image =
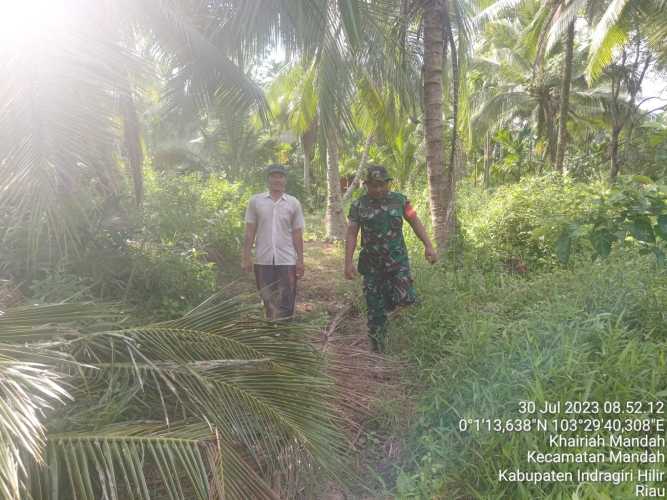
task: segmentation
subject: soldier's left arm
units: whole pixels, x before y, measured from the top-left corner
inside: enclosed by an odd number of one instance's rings
[[[437,258],[437,254],[432,244],[425,227],[419,218],[416,212],[408,200],[406,203],[404,211],[404,216],[417,236],[423,242],[425,251],[424,255],[428,262],[432,264],[436,262]]]

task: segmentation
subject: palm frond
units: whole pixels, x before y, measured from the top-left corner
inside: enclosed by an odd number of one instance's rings
[[[22,496],[16,493],[23,489],[23,485],[29,477],[30,464],[35,463],[44,464],[44,449],[46,442],[46,429],[43,421],[46,411],[70,397],[64,388],[62,375],[57,373],[49,365],[25,361],[14,357],[17,351],[0,344],[0,492],[3,492],[3,498],[18,500]],[[42,352],[41,356],[48,357],[48,352]]]
[[[469,59],[472,55],[475,41],[475,31],[474,14],[471,2],[465,1],[457,0],[452,2],[450,9],[450,15],[452,19],[452,25],[456,35],[456,42],[459,64],[461,67],[465,67]]]
[[[155,498],[162,492],[172,499],[187,498],[206,499],[225,496],[221,484],[227,472],[226,468],[227,462],[221,455],[215,433],[209,427],[199,424],[175,424],[169,427],[128,422],[86,432],[68,432],[49,435],[48,465],[55,473],[45,483],[50,485],[55,498],[68,498],[67,491],[76,492],[76,497],[85,500],[104,498],[117,500],[125,498],[147,500]],[[250,468],[237,467],[232,477],[241,477],[246,482],[230,486],[230,490],[251,491],[259,498],[274,498],[270,489]],[[52,481],[59,474],[65,474],[69,479],[69,488],[55,488]],[[161,482],[156,492],[155,479]],[[235,457],[237,462],[243,462],[239,457]]]
[[[525,0],[498,0],[478,14],[474,19],[475,24],[479,26],[486,22],[495,20],[503,16],[520,7]]]
[[[560,8],[556,13],[549,28],[546,42],[545,53],[548,55],[553,49],[558,42],[562,40],[566,33],[570,24],[576,21],[579,11],[586,7],[588,0],[572,0],[566,5],[561,4]]]
[[[657,59],[663,66],[667,65],[667,49],[665,49],[667,37],[667,2],[660,0],[656,1],[646,2],[639,3],[638,8],[641,23],[644,28],[644,32]]]
[[[490,129],[494,124],[499,126],[510,117],[519,112],[529,114],[535,104],[534,100],[527,92],[511,91],[507,92],[494,95],[480,107],[478,111],[473,115],[472,119],[474,127],[485,131]]]
[[[178,89],[184,88],[199,108],[206,109],[211,107],[215,96],[233,109],[242,110],[255,106],[262,116],[266,118],[266,104],[262,91],[230,57],[234,47],[216,44],[214,27],[205,25],[198,25],[196,21],[197,1],[193,12],[184,9],[178,4],[168,0],[151,0],[142,2],[127,2],[127,8],[134,13],[134,22],[153,33],[158,50],[178,70],[172,79],[172,92],[166,95],[171,98]],[[204,3],[200,3],[198,8],[205,9]]]
[[[69,304],[57,304],[22,306],[13,307],[0,312],[0,343],[26,343],[38,341],[53,341],[69,332],[76,333],[70,325],[91,322],[111,321],[119,315],[110,305],[84,304]]]
[[[0,344],[0,450],[12,450],[0,458],[0,491],[13,495],[17,488],[25,498],[128,498],[149,499],[162,495],[177,499],[225,496],[229,498],[277,498],[281,494],[271,489],[268,481],[275,473],[286,477],[318,466],[331,476],[345,480],[347,446],[341,432],[336,402],[338,397],[333,381],[324,374],[325,358],[307,342],[308,332],[299,327],[273,324],[243,316],[249,309],[237,301],[214,297],[181,319],[138,328],[79,334],[64,322],[65,329],[56,328],[56,322],[87,321],[95,317],[95,310],[66,305],[8,310],[0,317],[0,336],[19,343]],[[20,344],[28,340],[30,348]]]
[[[42,243],[56,244],[60,253],[76,250],[80,242],[81,226],[85,228],[88,212],[84,202],[89,198],[83,194],[89,181],[114,168],[111,153],[116,128],[111,119],[114,107],[111,91],[123,66],[127,68],[129,56],[118,46],[76,32],[54,40],[44,39],[23,49],[7,47],[0,56],[4,62],[0,76],[0,133],[0,209],[15,214],[15,220],[29,228],[30,244],[29,256],[35,256]]]
[[[596,80],[601,74],[604,68],[611,63],[612,59],[613,50],[627,41],[628,37],[627,31],[622,28],[618,25],[619,21],[623,15],[630,0],[613,0],[594,29],[589,50],[589,59],[586,71],[586,78],[589,84]]]
[[[22,491],[21,476],[19,469],[19,465],[16,460],[16,451],[12,446],[0,441],[0,493],[3,498],[10,500],[20,500]]]
[[[125,147],[127,155],[127,165],[133,181],[135,200],[136,206],[141,206],[143,202],[144,191],[143,184],[143,165],[144,157],[143,153],[139,119],[133,97],[130,90],[122,93],[120,100],[121,113],[123,121],[123,131]]]
[[[57,407],[61,407],[71,397],[66,385],[66,367],[76,365],[75,360],[60,349],[64,344],[62,336],[72,332],[70,325],[76,322],[98,320],[106,316],[110,310],[97,306],[61,304],[49,306],[11,308],[0,312],[0,491],[6,499],[19,499],[25,491],[32,463],[43,464],[46,439],[45,414]]]
[[[544,64],[545,55],[544,51],[545,47],[545,41],[549,32],[549,28],[555,15],[557,6],[552,2],[542,2],[537,12],[525,30],[525,34],[518,43],[521,45],[525,44],[529,49],[529,53],[535,61],[535,66],[539,67]]]

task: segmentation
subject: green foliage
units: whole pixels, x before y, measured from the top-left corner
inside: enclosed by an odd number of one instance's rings
[[[206,256],[196,251],[178,251],[166,245],[153,243],[145,243],[140,246],[128,245],[112,249],[96,246],[95,251],[80,258],[63,262],[58,268],[41,270],[34,274],[25,292],[32,302],[37,304],[89,300],[123,301],[134,310],[134,316],[144,319],[170,319],[181,315],[197,303],[201,302],[216,291],[217,264],[206,261]],[[96,241],[101,245],[104,241]]]
[[[110,314],[95,306],[63,305],[8,309],[0,312],[0,494],[7,499],[149,499],[270,498],[293,498],[303,473],[319,467],[327,476],[344,478],[346,448],[335,409],[336,391],[333,382],[324,373],[325,358],[308,343],[303,329],[282,327],[248,317],[248,309],[235,301],[210,300],[178,320],[133,328],[107,330],[94,324]],[[286,479],[277,492],[270,483],[277,477]],[[78,332],[73,322],[86,325]]]
[[[530,128],[526,127],[513,134],[511,130],[504,128],[496,132],[494,140],[503,147],[504,154],[500,160],[492,165],[491,174],[499,180],[493,184],[501,183],[517,182],[524,176],[539,173],[544,163],[536,158],[532,157],[531,150],[533,139]]]
[[[145,207],[142,219],[125,215],[118,209],[99,222],[96,229],[88,231],[86,244],[79,253],[61,259],[56,263],[50,263],[48,254],[44,255],[36,269],[27,269],[20,252],[23,233],[20,227],[8,232],[6,252],[0,256],[5,273],[24,284],[24,292],[38,303],[85,300],[124,301],[142,318],[175,318],[215,292],[218,271],[237,268],[243,233],[243,216],[249,193],[248,189],[215,176],[204,177],[199,174],[182,175],[147,174]]]
[[[498,481],[498,469],[525,470],[526,452],[546,448],[544,432],[462,432],[457,428],[460,418],[518,418],[518,401],[535,401],[539,407],[545,401],[586,400],[603,402],[608,399],[654,401],[664,398],[667,382],[664,353],[667,346],[667,318],[664,307],[667,290],[667,275],[655,272],[649,259],[622,252],[605,260],[584,264],[573,270],[558,270],[529,280],[471,268],[459,272],[418,269],[416,274],[418,290],[422,290],[422,304],[394,328],[395,335],[409,325],[410,356],[416,364],[415,378],[419,386],[426,387],[419,400],[416,423],[409,446],[414,451],[412,464],[398,477],[397,498],[570,498],[578,485],[565,483],[511,483]],[[585,493],[592,497],[617,498],[634,495],[634,484],[626,483],[616,486],[606,483],[587,484]],[[559,463],[558,471],[573,471],[580,465]],[[621,470],[623,465],[606,465],[604,470]],[[665,464],[655,465],[666,472]],[[542,470],[538,464],[530,470]]]
[[[216,267],[214,263],[208,262],[195,250],[177,253],[168,247],[158,246],[151,248],[131,249],[129,255],[130,273],[124,275],[124,299],[132,306],[136,308],[135,314],[143,318],[160,318],[169,319],[182,315],[195,304],[201,302],[216,291]]]
[[[213,176],[205,178],[199,174],[179,176],[152,174],[148,179],[144,222],[146,230],[144,237],[153,242],[158,242],[179,250],[204,252],[212,247],[230,260],[238,255],[242,244],[244,213],[250,194],[241,184],[230,183],[222,178]]]
[[[201,302],[215,291],[217,271],[237,268],[242,243],[244,211],[250,193],[239,184],[230,183],[221,178],[212,176],[205,178],[199,174],[179,175],[152,174],[147,177],[146,202],[143,221],[144,228],[129,235],[131,239],[119,249],[111,248],[102,263],[104,271],[97,275],[97,281],[111,286],[111,298],[125,300],[139,309],[140,316],[151,318],[172,318],[184,313],[193,305]],[[99,247],[90,257],[91,259],[101,255]],[[90,273],[96,274],[96,269],[88,268]]]
[[[516,256],[527,264],[529,269],[566,263],[575,256],[607,257],[616,245],[633,246],[642,254],[653,253],[660,262],[664,261],[664,230],[667,207],[665,188],[645,177],[622,179],[612,188],[601,182],[588,185],[555,175],[551,176],[526,178],[515,184],[501,187],[490,193],[464,184],[459,195],[459,216],[464,239],[474,252],[479,252],[477,258],[507,262]]]
[[[539,407],[544,401],[593,400],[660,400],[667,391],[667,368],[662,354],[667,346],[667,317],[664,306],[667,300],[667,275],[649,257],[636,254],[652,252],[663,238],[665,201],[664,188],[647,178],[621,179],[615,187],[600,183],[587,186],[564,176],[523,178],[519,183],[489,192],[464,184],[458,192],[458,217],[466,255],[453,268],[448,262],[433,269],[416,261],[415,279],[422,302],[392,327],[390,344],[408,344],[408,356],[416,368],[409,378],[421,390],[416,419],[406,447],[414,451],[398,476],[394,493],[397,498],[571,498],[577,486],[565,483],[511,483],[498,481],[498,470],[525,470],[526,452],[547,449],[544,432],[460,432],[458,425],[461,418],[518,418],[518,401],[535,401]],[[634,495],[634,485],[597,483],[584,486],[577,493],[587,497],[616,498]],[[522,276],[508,274],[504,268],[513,256],[519,256],[533,272]],[[573,266],[560,268],[559,258],[569,254]],[[608,259],[586,260],[578,257],[592,254],[608,255]],[[581,466],[561,464],[558,470],[572,472]],[[604,470],[619,471],[623,465],[608,465]],[[410,238],[410,247],[419,247],[418,242]],[[564,241],[564,226],[569,239]]]
[[[89,293],[93,284],[90,278],[81,276],[65,270],[56,268],[42,274],[41,278],[33,280],[30,286],[30,298],[33,303],[56,303],[74,300],[81,301],[93,300],[93,294]]]
[[[473,250],[488,258],[503,261],[516,257],[521,258],[529,267],[550,266],[558,263],[557,244],[563,222],[590,212],[595,188],[556,175],[525,178],[515,184],[501,187],[490,193],[470,186],[463,187],[459,197],[459,215],[464,239]]]
[[[608,257],[614,244],[637,247],[640,254],[653,253],[661,266],[665,264],[665,244],[667,240],[667,187],[652,183],[650,179],[645,177],[634,177],[630,179],[622,179],[615,185],[596,196],[590,211],[571,221],[564,226],[556,243],[556,251],[561,262],[565,263],[569,260],[571,244],[581,240],[588,240],[594,257]]]

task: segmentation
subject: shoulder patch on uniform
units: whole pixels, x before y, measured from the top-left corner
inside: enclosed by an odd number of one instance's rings
[[[410,221],[412,221],[417,215],[417,213],[415,209],[414,209],[409,201],[406,201],[404,214],[405,212],[405,218]]]

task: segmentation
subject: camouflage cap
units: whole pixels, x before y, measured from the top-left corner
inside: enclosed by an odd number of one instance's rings
[[[365,182],[377,181],[381,181],[386,182],[392,180],[392,179],[384,166],[378,165],[369,165],[366,172]]]

